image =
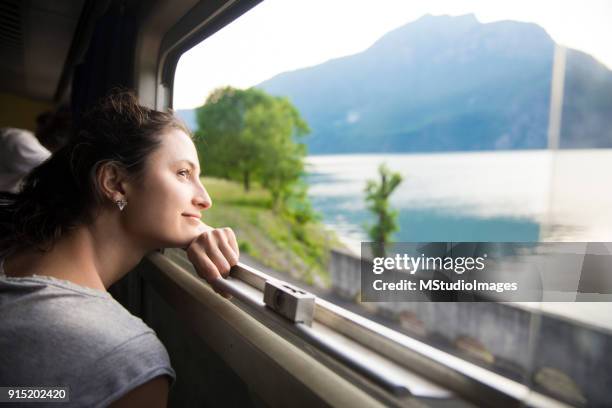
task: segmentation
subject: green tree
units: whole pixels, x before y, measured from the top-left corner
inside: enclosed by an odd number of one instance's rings
[[[243,90],[227,87],[216,89],[211,93],[203,106],[197,109],[198,130],[196,134],[196,145],[203,161],[203,166],[208,174],[234,180],[240,180],[243,184],[245,191],[249,191],[251,182],[256,180],[271,192],[274,210],[281,210],[294,189],[292,185],[296,183],[303,173],[303,159],[306,154],[306,146],[293,140],[308,134],[309,128],[297,110],[286,98],[275,97],[255,88]]]
[[[285,98],[275,98],[252,107],[245,115],[245,125],[244,137],[257,143],[256,150],[260,156],[258,161],[257,174],[263,186],[270,191],[272,198],[272,208],[277,212],[285,209],[288,199],[292,196],[300,195],[296,185],[304,174],[304,158],[306,154],[306,148],[304,144],[295,142],[294,137],[298,138],[306,135],[309,131],[307,124],[302,120],[296,108]]]
[[[285,211],[287,215],[301,225],[316,221],[320,221],[322,217],[319,213],[315,211],[307,195],[308,185],[303,179],[301,179],[294,184],[285,204]]]
[[[397,211],[390,208],[389,203],[389,197],[402,181],[402,177],[399,173],[391,172],[384,163],[379,166],[380,183],[374,180],[368,180],[365,188],[366,196],[367,208],[375,214],[377,219],[376,223],[367,228],[370,239],[379,244],[374,248],[378,256],[382,256],[382,252],[385,244],[390,242],[391,235],[399,229],[397,223]]]
[[[245,137],[245,126],[244,119],[247,111],[252,106],[263,102],[266,96],[263,92],[254,89],[242,90],[229,87],[215,89],[207,99],[204,105],[196,110],[196,115],[198,126],[195,139],[197,149],[200,154],[206,173],[215,176],[242,181],[246,191],[249,191],[253,171],[257,166],[258,155],[256,143],[252,138]]]

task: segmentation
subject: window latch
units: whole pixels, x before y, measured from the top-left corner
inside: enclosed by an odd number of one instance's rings
[[[313,319],[315,307],[315,296],[291,285],[284,282],[269,280],[265,282],[264,295],[264,302],[267,306],[286,318],[295,323],[303,323],[308,326],[311,326]]]

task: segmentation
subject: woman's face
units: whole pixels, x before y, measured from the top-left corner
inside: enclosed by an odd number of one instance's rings
[[[141,241],[146,248],[151,249],[166,247],[186,247],[198,236],[202,228],[200,212],[212,206],[212,201],[206,190],[200,181],[200,167],[196,149],[188,135],[177,129],[171,129],[161,134],[161,145],[149,156],[145,165],[143,181],[138,185],[130,184],[130,191],[126,191],[128,204],[124,210],[126,226],[131,236]]]

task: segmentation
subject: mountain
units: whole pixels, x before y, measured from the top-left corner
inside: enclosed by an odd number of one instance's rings
[[[311,135],[305,139],[311,153],[451,151],[546,148],[554,42],[542,28],[535,24],[507,21],[482,24],[472,15],[455,17],[426,15],[422,18],[388,33],[366,50],[357,54],[331,60],[319,65],[277,75],[256,86],[274,95],[287,96],[295,104],[312,129]],[[612,72],[589,55],[569,48],[567,54],[561,142],[563,148],[612,147]]]

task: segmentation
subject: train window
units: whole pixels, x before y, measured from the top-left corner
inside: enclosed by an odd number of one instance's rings
[[[380,238],[380,217],[367,186],[368,179],[378,183],[386,163],[386,176],[400,175],[385,204],[398,212],[386,236],[397,242],[612,242],[612,196],[609,192],[612,139],[612,54],[609,49],[611,7],[605,2],[508,2],[504,3],[439,1],[431,2],[293,2],[267,0],[184,53],[177,64],[172,93],[173,107],[194,132],[203,170],[203,181],[215,204],[202,215],[205,222],[215,226],[230,226],[237,232],[243,263],[322,297],[320,317],[332,326],[338,323],[330,314],[344,315],[342,322],[361,321],[363,330],[338,324],[354,336],[369,336],[371,342],[392,349],[386,341],[418,341],[424,349],[453,354],[459,365],[469,361],[472,373],[484,368],[503,378],[571,404],[606,400],[604,384],[612,369],[604,354],[612,344],[609,302],[548,303],[361,302],[360,243]]]

